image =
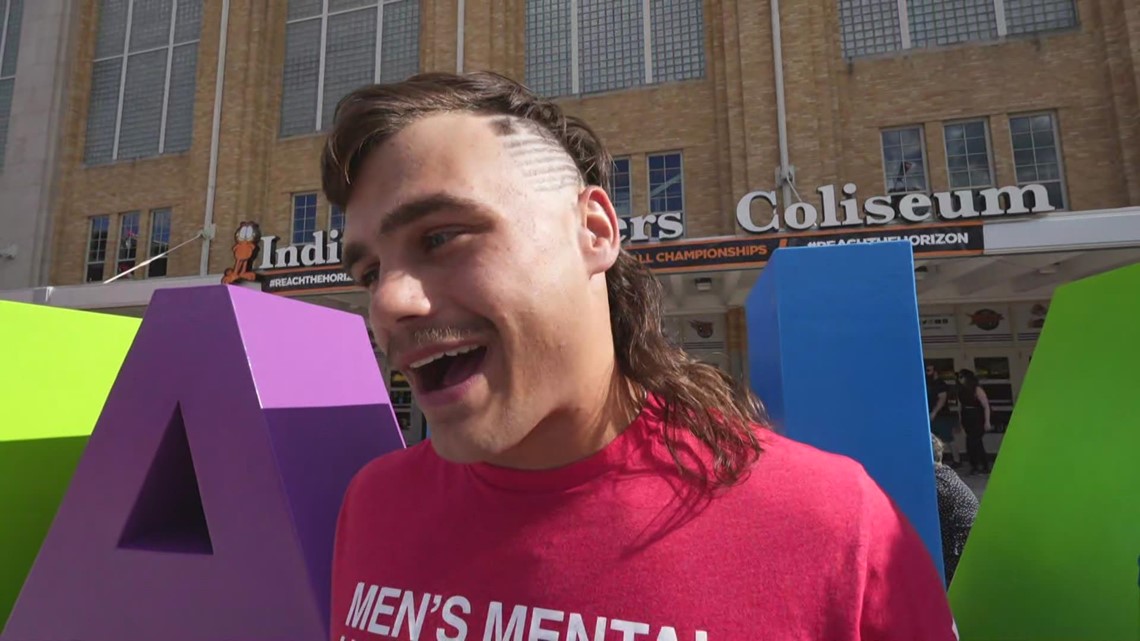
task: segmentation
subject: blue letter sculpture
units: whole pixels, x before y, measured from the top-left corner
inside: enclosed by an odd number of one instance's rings
[[[900,508],[923,539],[939,571],[943,573],[940,530],[936,499],[912,250],[906,241],[860,245],[778,249],[750,294],[746,306],[751,387],[765,403],[776,428],[794,440],[857,460]]]

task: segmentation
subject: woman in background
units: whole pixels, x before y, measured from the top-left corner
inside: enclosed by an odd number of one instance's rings
[[[990,469],[990,460],[983,441],[985,432],[991,430],[991,407],[984,389],[979,385],[977,377],[973,371],[964,369],[958,372],[958,390],[960,421],[966,437],[967,458],[971,467],[970,474],[988,473]]]
[[[934,455],[935,475],[945,575],[948,587],[954,574],[965,544],[975,519],[979,504],[977,497],[959,476],[948,466],[941,463],[944,446],[943,442],[936,436],[932,435],[932,446]]]

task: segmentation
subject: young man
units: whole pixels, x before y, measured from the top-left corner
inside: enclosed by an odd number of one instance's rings
[[[764,428],[760,404],[719,370],[695,361],[663,334],[661,286],[620,244],[618,220],[606,190],[612,158],[589,127],[501,75],[424,74],[398,84],[365,87],[342,100],[322,158],[323,187],[330,201],[346,210],[345,268],[370,295],[370,323],[389,362],[407,375],[433,434],[430,442],[380,458],[358,473],[343,502],[334,559],[331,639],[335,641],[379,639],[637,641],[873,640],[943,641],[957,636],[941,583],[929,554],[902,515],[857,463],[789,441]]]
[[[953,429],[957,422],[948,405],[949,386],[940,377],[934,365],[927,363],[926,368],[926,384],[928,405],[932,434],[944,443],[953,443]]]

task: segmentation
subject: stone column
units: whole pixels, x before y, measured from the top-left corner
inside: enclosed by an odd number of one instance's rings
[[[24,0],[17,65],[3,166],[0,170],[0,254],[15,250],[12,258],[0,257],[0,290],[48,285],[51,239],[51,224],[58,152],[67,87],[69,52],[75,3],[64,0]]]

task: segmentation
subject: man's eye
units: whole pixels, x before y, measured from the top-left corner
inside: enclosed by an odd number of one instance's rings
[[[361,273],[361,274],[357,279],[358,284],[366,288],[370,288],[376,281],[378,277],[378,267],[371,267]]]
[[[424,249],[429,252],[441,246],[459,234],[455,231],[440,231],[426,234],[423,239]]]

